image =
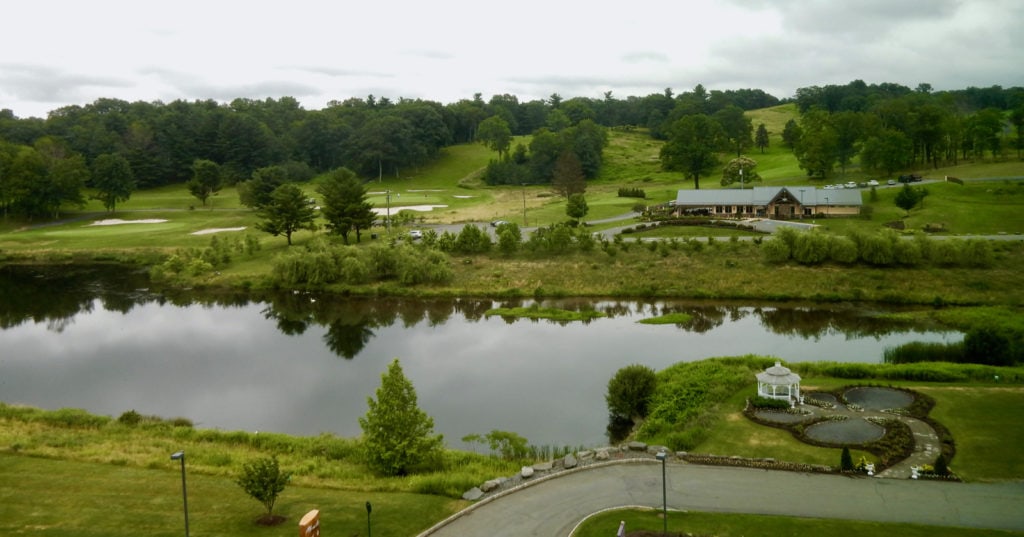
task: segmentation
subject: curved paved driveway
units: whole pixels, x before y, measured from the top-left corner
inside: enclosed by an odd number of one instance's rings
[[[1024,482],[989,484],[974,484],[848,477],[829,475],[670,463],[667,468],[668,505],[670,509],[865,520],[1024,531]],[[474,506],[445,525],[428,530],[421,536],[444,537],[474,537],[567,536],[581,519],[602,509],[633,505],[662,507],[662,469],[657,462],[646,461],[595,466],[570,472]]]

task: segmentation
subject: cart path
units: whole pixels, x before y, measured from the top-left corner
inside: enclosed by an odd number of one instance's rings
[[[1024,531],[1024,481],[990,484],[888,479],[700,465],[672,462],[667,465],[668,509],[862,520]],[[423,533],[421,537],[473,537],[568,536],[577,523],[589,515],[605,509],[627,506],[646,506],[660,508],[662,504],[662,467],[656,461],[638,459],[633,461],[603,464],[561,473],[550,479],[530,484],[475,504]]]

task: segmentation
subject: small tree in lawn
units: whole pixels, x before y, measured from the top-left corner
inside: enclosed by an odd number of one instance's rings
[[[278,496],[284,489],[290,478],[291,474],[280,470],[276,457],[265,457],[243,465],[243,472],[236,482],[250,496],[263,504],[267,510],[266,518],[273,520],[272,510]]]
[[[411,382],[404,375],[399,361],[395,358],[382,376],[381,385],[376,392],[376,399],[368,398],[369,411],[359,420],[363,433],[363,445],[368,463],[376,471],[385,475],[404,475],[440,454],[443,438],[433,434],[433,419],[417,406],[417,396]]]
[[[844,446],[842,450],[841,455],[840,468],[842,472],[850,472],[854,470],[854,465],[851,454],[849,448]]]
[[[203,159],[199,159],[194,162],[192,167],[193,173],[193,178],[188,181],[186,185],[192,195],[201,201],[205,207],[207,200],[211,196],[219,192],[222,186],[221,171],[219,165],[212,161]]]
[[[905,184],[895,198],[895,204],[900,208],[905,210],[909,217],[910,211],[922,200],[920,193],[908,184]]]
[[[272,192],[270,202],[259,210],[258,215],[264,220],[257,224],[256,228],[275,236],[285,235],[289,246],[292,244],[291,237],[294,232],[303,229],[313,231],[317,229],[315,222],[316,213],[301,190],[293,185],[287,184],[279,187]]]
[[[570,195],[567,204],[566,215],[578,221],[584,217],[589,212],[589,208],[586,202],[584,195],[579,193]]]

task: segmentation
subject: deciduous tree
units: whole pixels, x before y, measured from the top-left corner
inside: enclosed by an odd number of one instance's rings
[[[611,415],[626,418],[636,422],[647,416],[648,406],[656,388],[656,373],[650,368],[640,364],[634,364],[619,369],[607,385],[606,402]]]
[[[507,122],[502,118],[498,116],[492,116],[480,122],[477,129],[476,138],[486,146],[491,149],[497,152],[499,159],[507,156],[511,143],[512,137],[511,130]]]
[[[553,190],[560,195],[568,199],[571,195],[585,192],[586,186],[582,168],[580,163],[574,152],[565,149],[559,156],[555,163],[553,176],[551,185]]]
[[[584,195],[581,193],[577,193],[569,196],[567,203],[566,215],[578,221],[586,216],[589,211]]]
[[[753,145],[752,134],[753,130],[750,118],[746,117],[742,109],[734,105],[730,105],[714,113],[714,118],[722,127],[724,133],[732,149],[735,150],[737,157],[741,156],[743,150]]]
[[[718,122],[705,115],[692,115],[681,118],[669,127],[668,141],[662,146],[660,157],[663,168],[667,170],[683,171],[685,177],[694,180],[695,189],[699,189],[699,180],[701,175],[707,175],[719,163],[718,154],[722,147],[725,134]]]
[[[261,503],[267,510],[267,515],[271,516],[274,505],[279,495],[284,489],[291,477],[290,473],[281,471],[276,456],[261,458],[243,465],[243,472],[236,482],[247,494]]]
[[[129,200],[136,187],[134,176],[130,164],[127,159],[117,154],[102,154],[97,157],[93,163],[92,184],[97,191],[95,198],[101,201],[106,209],[112,213],[115,209],[117,203]]]
[[[201,201],[205,207],[208,198],[213,195],[219,192],[222,187],[221,171],[219,165],[212,161],[203,159],[199,159],[194,162],[192,167],[193,175],[192,179],[187,183],[187,187],[192,195]]]

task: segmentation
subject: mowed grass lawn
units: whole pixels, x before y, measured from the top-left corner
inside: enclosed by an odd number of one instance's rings
[[[1021,418],[1024,414],[1024,387],[921,386],[914,388],[934,398],[937,403],[930,415],[944,425],[952,432],[957,448],[957,453],[951,464],[952,469],[966,480],[975,481],[987,481],[1009,479],[1021,479],[1024,474],[1024,459],[1021,455],[1020,446],[1024,446],[1024,429],[1021,425]]]
[[[893,383],[921,392],[934,398],[937,404],[929,415],[950,430],[957,447],[957,453],[950,466],[962,479],[970,481],[1024,480],[1024,461],[1019,446],[1024,445],[1024,427],[1020,427],[1020,416],[1024,415],[1024,387],[1008,387],[967,385],[947,386],[913,383]],[[779,460],[838,466],[842,450],[812,446],[798,441],[789,432],[753,423],[741,414],[745,397],[754,393],[753,385],[750,390],[742,391],[720,407],[717,421],[708,439],[692,451],[719,455],[757,458],[770,457]],[[857,383],[835,379],[808,379],[802,381],[805,392],[815,388],[827,390]],[[873,461],[872,454],[853,450],[852,454],[855,461],[861,456]]]
[[[0,453],[0,535],[21,535],[95,537],[140,535],[153,536],[179,536],[183,534],[184,522],[180,466],[168,457],[166,469],[146,469],[106,464],[46,459]],[[291,537],[296,535],[298,521],[309,509],[321,510],[321,525],[325,535],[363,535],[366,529],[366,501],[372,504],[373,535],[400,537],[415,535],[464,506],[466,502],[438,496],[396,492],[382,493],[288,486],[279,496],[273,513],[285,516],[287,521],[276,527],[260,527],[254,521],[265,512],[262,504],[246,495],[229,477],[205,475],[186,471],[190,530],[191,535]]]

